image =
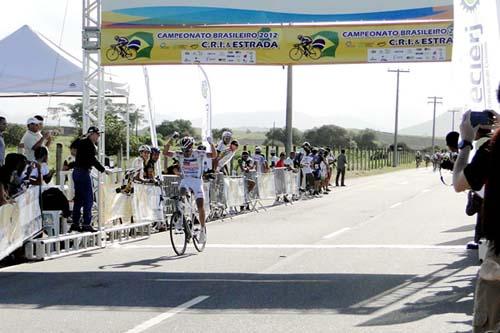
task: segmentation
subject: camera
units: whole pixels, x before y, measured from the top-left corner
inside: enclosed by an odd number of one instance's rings
[[[449,154],[445,154],[440,164],[440,168],[446,170],[453,171],[454,164],[457,157],[456,153],[451,153]]]
[[[494,122],[494,114],[488,110],[478,112],[474,111],[473,110],[470,114],[470,120],[472,127],[475,127],[479,125],[492,125]]]

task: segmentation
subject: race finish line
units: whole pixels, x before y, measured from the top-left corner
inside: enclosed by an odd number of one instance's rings
[[[398,244],[378,245],[374,244],[358,245],[350,245],[308,244],[207,244],[205,248],[222,249],[310,249],[314,250],[327,249],[406,249],[443,250],[464,250],[464,245],[412,245]],[[171,248],[171,245],[118,245],[114,248],[127,249],[154,249]]]

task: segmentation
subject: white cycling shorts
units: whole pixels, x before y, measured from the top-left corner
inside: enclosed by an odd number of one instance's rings
[[[194,194],[196,199],[202,199],[204,198],[204,194],[203,183],[202,179],[187,177],[188,178],[183,178],[180,183],[179,188],[185,188],[192,191]]]

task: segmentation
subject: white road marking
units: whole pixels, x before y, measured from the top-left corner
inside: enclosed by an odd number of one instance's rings
[[[426,193],[432,191],[429,189],[425,189],[421,191],[423,192],[421,193]]]
[[[417,245],[395,244],[348,244],[344,245],[338,244],[207,244],[206,247],[216,249],[461,249],[461,250],[465,249],[465,245]],[[156,249],[171,248],[171,245],[127,245],[122,247],[122,249]]]
[[[181,312],[186,310],[191,307],[205,300],[211,296],[199,296],[166,312],[159,315],[146,321],[130,330],[126,331],[126,333],[138,333],[143,332],[148,329],[158,324],[167,319],[172,317]]]
[[[397,207],[403,204],[401,203],[403,202],[399,202],[395,204],[391,206],[390,205],[390,209],[396,208]]]
[[[408,181],[405,181],[398,183],[398,185],[407,185],[410,183]]]
[[[342,229],[327,235],[322,238],[324,239],[330,239],[341,234],[350,230],[352,228],[344,228]]]
[[[158,279],[153,279],[154,281],[163,282],[212,282],[247,283],[268,283],[266,284],[281,283],[331,283],[335,280],[317,279],[292,279],[288,280],[284,279],[219,279],[211,278],[213,279],[203,278],[196,279],[194,278],[188,279],[182,278],[176,279],[162,278]]]

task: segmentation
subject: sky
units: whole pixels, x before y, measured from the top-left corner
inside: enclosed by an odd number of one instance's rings
[[[383,64],[294,66],[293,111],[319,120],[317,126],[341,118],[345,120],[343,126],[354,128],[371,128],[390,132],[394,130],[394,121],[396,90],[396,73],[389,73],[387,69],[409,69],[411,73],[401,74],[399,127],[404,128],[432,119],[432,105],[428,104],[428,96],[444,96],[444,103],[438,107],[438,115],[458,106],[453,88],[453,67],[451,63],[433,63],[429,64]],[[280,66],[227,66],[203,66],[211,83],[213,115],[230,113],[237,120],[237,113],[259,112],[263,126],[283,126],[285,121],[286,97],[286,70]],[[19,0],[0,2],[0,40],[25,24],[44,35],[74,56],[81,58],[81,23],[82,1],[70,0]],[[201,72],[196,66],[157,66],[148,67],[150,77],[151,91],[157,124],[166,119],[182,118],[192,120],[201,118],[203,107],[201,95]],[[70,101],[54,98],[8,99],[2,98],[0,102],[0,114],[6,117],[9,122],[24,123],[27,118],[35,114],[46,114],[47,107]],[[142,67],[107,67],[106,71],[118,76],[130,84],[131,90],[130,102],[139,105],[147,105],[147,99]],[[265,117],[260,113],[269,113],[274,116]],[[298,122],[295,127],[305,129]],[[64,19],[66,4],[68,16]],[[221,127],[214,123],[213,128]]]

